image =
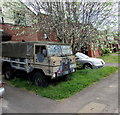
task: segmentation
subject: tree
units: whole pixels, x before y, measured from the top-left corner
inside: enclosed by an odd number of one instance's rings
[[[96,41],[98,40],[98,29],[103,29],[104,25],[106,24],[110,25],[114,22],[115,24],[114,20],[109,20],[115,10],[112,9],[115,9],[115,3],[109,2],[85,2],[84,0],[80,0],[80,2],[40,2],[40,0],[35,0],[31,2],[29,1],[28,1],[25,3],[23,3],[27,5],[23,8],[23,10],[25,14],[31,15],[31,13],[26,10],[24,10],[26,7],[26,6],[28,7],[37,15],[32,15],[32,19],[28,20],[29,21],[31,22],[32,29],[33,29],[37,32],[41,30],[41,29],[45,31],[47,34],[51,31],[55,31],[59,40],[64,43],[69,43],[72,45],[73,51],[73,52],[77,52],[75,51],[80,50],[81,46],[83,46],[86,44],[91,44]],[[18,11],[21,10],[22,7],[20,8],[16,8],[16,3],[10,3],[9,1],[9,8],[14,11],[15,10],[17,9]],[[22,6],[25,6],[24,5],[20,2]],[[102,28],[101,26],[102,24]]]

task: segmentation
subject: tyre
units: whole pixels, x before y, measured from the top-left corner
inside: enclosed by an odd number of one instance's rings
[[[92,69],[92,66],[90,64],[86,64],[82,67],[85,69]]]
[[[33,81],[32,79],[34,85],[43,87],[47,87],[48,85],[48,81],[45,75],[43,75],[45,74],[41,72],[38,72],[34,73],[33,77]]]
[[[14,78],[13,71],[11,67],[7,66],[6,68],[5,66],[4,76],[6,80],[9,80]]]

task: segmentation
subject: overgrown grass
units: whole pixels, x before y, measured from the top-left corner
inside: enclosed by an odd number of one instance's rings
[[[104,67],[104,68],[92,70],[93,69],[87,70],[80,70],[75,73],[72,74],[68,76],[69,78],[69,80],[65,82],[59,82],[55,85],[50,84],[47,88],[43,88],[32,85],[32,83],[21,78],[15,78],[9,82],[14,86],[19,88],[23,88],[29,91],[32,91],[39,95],[56,100],[60,100],[66,98],[67,98],[73,95],[94,83],[95,82],[99,81],[104,78],[108,76],[112,73],[116,71],[117,71],[118,68],[116,67]]]
[[[104,56],[99,57],[102,59],[107,63],[120,63],[120,59],[119,61],[120,57],[118,54],[118,56],[116,55],[117,56],[111,55],[106,55]]]

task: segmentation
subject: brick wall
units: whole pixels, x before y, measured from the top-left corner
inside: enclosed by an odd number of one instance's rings
[[[88,49],[88,55],[91,57],[96,57],[94,58],[101,56],[101,53],[98,47],[97,47],[94,49],[93,50],[89,44]]]
[[[51,32],[49,36],[49,39],[45,39],[44,37],[44,33],[42,31],[37,33],[38,32],[36,32],[32,29],[29,27],[15,26],[11,24],[0,24],[0,28],[4,30],[4,31],[12,36],[11,42],[12,41],[23,41],[21,40],[30,41],[44,41],[42,40],[47,41],[45,40],[49,41],[47,40],[52,41],[57,41],[55,42],[59,41],[57,38],[56,34],[54,33],[56,32]]]
[[[88,53],[88,55],[91,57],[99,57],[100,55],[100,51],[98,50],[90,50],[89,48]]]

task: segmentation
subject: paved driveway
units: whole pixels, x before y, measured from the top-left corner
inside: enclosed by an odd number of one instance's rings
[[[119,67],[120,65],[120,64],[116,63],[106,63],[105,66],[115,66]]]
[[[57,104],[58,102],[51,100],[50,99],[39,96],[38,96],[35,94],[31,92],[28,92],[24,90],[12,87],[8,85],[5,86],[6,91],[4,96],[3,105],[3,113],[17,113],[15,112],[20,113],[35,113],[46,112],[46,110],[47,110],[53,105]],[[4,103],[5,100],[8,103]]]

